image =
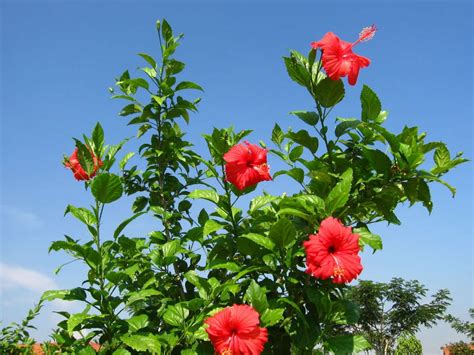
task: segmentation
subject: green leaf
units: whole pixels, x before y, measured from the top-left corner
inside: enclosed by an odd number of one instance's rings
[[[168,22],[164,19],[163,19],[161,27],[162,35],[166,42],[169,42],[172,38],[173,35],[171,27]]]
[[[127,320],[126,320],[129,326],[129,331],[131,332],[135,332],[143,328],[147,327],[149,323],[148,317],[146,314],[142,314],[133,317]]]
[[[431,213],[433,206],[433,204],[431,200],[431,196],[430,189],[427,183],[423,179],[419,179],[418,184],[418,199],[422,202],[424,207],[427,209],[429,213]]]
[[[69,213],[70,213],[76,218],[85,224],[89,226],[95,225],[97,222],[95,215],[89,210],[85,208],[79,208],[72,205],[68,205],[65,211],[65,215]]]
[[[287,171],[284,171],[282,172],[291,177],[298,182],[301,183],[304,181],[304,170],[300,168],[293,168]],[[275,176],[273,177],[276,177],[276,173]]]
[[[445,145],[442,145],[435,150],[434,157],[435,164],[439,167],[443,167],[448,166],[451,160],[449,151]]]
[[[377,250],[381,250],[383,247],[382,239],[379,235],[371,233],[366,227],[362,227],[358,228],[354,228],[352,232],[359,235],[359,243],[362,247],[366,245],[370,246],[373,250],[374,253]]]
[[[297,132],[289,132],[285,135],[295,142],[309,149],[313,154],[317,151],[319,143],[317,139],[317,138],[310,136],[308,132],[305,130],[301,130]]]
[[[289,154],[289,156],[290,160],[294,162],[299,158],[300,158],[303,153],[303,146],[295,146],[297,147],[293,148]]]
[[[78,147],[78,153],[77,155],[80,165],[83,169],[89,176],[93,173],[94,169],[94,163],[92,154],[89,148],[80,141],[76,139],[75,138],[75,142],[77,149]]]
[[[319,117],[317,113],[316,112],[300,111],[293,111],[289,113],[295,115],[309,125],[313,126],[316,125],[319,120]]]
[[[189,193],[188,197],[192,199],[202,199],[207,200],[216,204],[219,202],[219,195],[213,190],[201,190],[197,189],[199,190],[195,190],[190,193]]]
[[[246,291],[246,298],[259,313],[262,314],[268,307],[267,296],[266,298],[265,290],[256,283],[255,280],[251,280],[251,282],[249,286]]]
[[[92,193],[96,199],[100,202],[105,203],[110,203],[117,200],[122,196],[123,190],[122,184],[119,177],[117,175],[108,173],[104,173],[96,177],[93,181],[91,189]]]
[[[85,320],[95,316],[85,313],[78,313],[70,316],[67,321],[67,329],[69,334],[72,334],[75,328],[85,321]]]
[[[370,164],[378,174],[389,175],[391,169],[392,163],[390,159],[386,154],[381,151],[377,149],[371,149],[363,148],[362,151],[363,155],[369,160]]]
[[[309,88],[311,77],[309,72],[305,66],[305,64],[298,60],[292,53],[291,57],[283,57],[287,71],[287,72],[291,79],[300,85]]]
[[[361,92],[360,98],[362,109],[362,121],[376,121],[381,111],[381,103],[374,91],[365,84]]]
[[[340,208],[346,204],[348,200],[352,182],[353,176],[353,172],[351,168],[349,168],[341,175],[341,179],[336,185],[330,192],[325,200],[326,212],[330,215],[335,211]]]
[[[275,125],[272,131],[272,135],[271,139],[275,144],[279,145],[283,142],[284,136],[284,134],[282,130],[278,124],[275,124]]]
[[[69,290],[50,290],[44,292],[41,298],[41,300],[52,301],[56,299],[64,299],[66,295],[70,294],[69,293]]]
[[[224,225],[214,220],[210,219],[206,221],[204,226],[203,229],[203,235],[204,237],[223,228],[224,226]]]
[[[263,235],[254,233],[250,233],[242,235],[241,234],[240,238],[245,238],[250,240],[268,250],[273,251],[275,245],[273,241],[267,237]]]
[[[335,355],[342,355],[356,353],[363,351],[363,350],[371,348],[371,346],[363,336],[359,335],[340,335],[327,339],[327,350],[331,351],[335,353]]]
[[[136,214],[122,222],[116,229],[114,232],[114,239],[116,239],[127,225],[135,219],[140,216],[146,213],[147,212],[140,212]]]
[[[177,305],[172,305],[168,306],[163,316],[163,320],[168,324],[174,326],[181,326],[189,315],[189,310],[180,304],[175,304]]]
[[[333,80],[328,77],[319,82],[316,87],[314,94],[316,99],[323,107],[328,108],[335,106],[339,102],[343,99],[345,93],[344,86],[342,80]]]
[[[266,309],[263,313],[260,318],[262,328],[263,327],[267,327],[272,326],[279,323],[283,318],[283,314],[285,310],[284,308],[278,308],[276,309]]]
[[[152,67],[152,68],[156,70],[157,68],[157,64],[153,57],[150,56],[150,55],[143,53],[139,53],[138,55],[140,56],[148,62]]]
[[[121,170],[124,170],[125,166],[127,163],[135,154],[134,152],[130,152],[120,161],[119,166]]]
[[[132,292],[128,294],[128,299],[126,303],[128,305],[138,301],[144,300],[152,296],[160,296],[161,294],[158,290],[154,289],[144,289],[136,292]]]
[[[362,122],[356,119],[344,119],[343,121],[339,123],[336,127],[335,132],[336,137],[340,137],[351,129],[356,127]],[[338,120],[342,120],[339,117]]]
[[[104,132],[102,127],[98,121],[92,133],[92,141],[94,144],[95,151],[96,155],[100,156],[102,152],[102,148],[104,144]]]
[[[249,213],[252,213],[270,203],[279,199],[281,197],[269,195],[264,195],[262,196],[258,196],[252,200],[250,204]]]
[[[182,81],[184,82],[180,82],[175,88],[175,91],[183,90],[188,89],[192,89],[197,90],[204,91],[202,87],[195,83],[187,81]]]
[[[280,218],[277,222],[273,224],[271,228],[270,227],[269,237],[279,248],[283,248],[287,246],[296,239],[296,230],[292,223],[286,218]]]
[[[118,349],[116,350],[111,354],[114,355],[131,355],[131,354],[128,350],[122,349]]]
[[[130,335],[131,334],[126,334],[120,337],[120,338],[125,344],[129,346],[133,349],[137,351],[150,352],[158,354],[161,354],[161,345],[159,340],[157,336],[151,334],[147,335],[140,335],[136,334]]]
[[[194,270],[190,270],[184,274],[185,279],[190,283],[196,287],[198,289],[199,295],[202,299],[208,299],[211,291],[211,288],[208,282],[203,278],[197,275],[197,274]]]

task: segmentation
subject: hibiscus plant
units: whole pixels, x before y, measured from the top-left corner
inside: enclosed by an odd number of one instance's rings
[[[84,263],[88,270],[83,283],[74,289],[47,291],[42,300],[62,299],[79,301],[85,306],[80,313],[60,312],[64,317],[52,337],[63,353],[94,354],[89,342],[99,343],[101,353],[121,355],[144,352],[159,354],[321,354],[325,352],[346,353],[361,351],[371,346],[365,338],[346,332],[358,319],[359,310],[346,296],[347,285],[362,272],[363,252],[382,250],[382,237],[371,233],[370,225],[379,222],[400,223],[395,212],[397,205],[421,203],[431,212],[430,183],[438,182],[456,191],[440,178],[455,166],[465,161],[460,154],[452,157],[443,142],[426,142],[426,135],[414,127],[406,127],[399,133],[393,133],[382,126],[388,115],[372,88],[364,85],[360,94],[361,112],[354,112],[354,118],[337,118],[335,126],[331,124],[331,111],[344,97],[344,76],[354,86],[361,68],[369,66],[370,60],[353,52],[354,45],[374,36],[375,25],[364,29],[355,43],[344,42],[331,32],[313,44],[307,56],[293,50],[284,60],[289,77],[308,91],[312,110],[292,112],[301,122],[301,128],[296,131],[275,125],[271,133],[271,143],[257,145],[245,140],[251,132],[216,128],[204,137],[210,152],[195,152],[182,129],[197,110],[198,98],[189,99],[185,92],[203,89],[193,82],[180,80],[185,64],[173,57],[182,35],[175,36],[169,24],[164,20],[157,23],[161,54],[158,60],[147,54],[139,54],[146,64],[140,77],[134,77],[126,70],[117,80],[112,96],[127,102],[119,114],[137,127],[138,151],[126,154],[116,165],[116,156],[124,144],[105,146],[103,129],[97,124],[90,137],[75,141],[75,151],[64,163],[77,179],[83,181],[92,200],[90,208],[69,205],[65,211],[82,222],[90,238],[67,237],[50,245],[53,251],[63,250]],[[131,216],[119,224],[111,235],[103,234],[103,209],[124,195],[134,197]],[[144,215],[154,218],[154,229],[146,236],[127,236],[126,226]],[[255,192],[256,187],[272,183],[276,178],[292,182],[294,193],[268,194]],[[267,163],[280,159],[283,170],[271,171]],[[238,199],[243,196],[250,200],[248,207]],[[434,156],[433,166],[426,160]]]

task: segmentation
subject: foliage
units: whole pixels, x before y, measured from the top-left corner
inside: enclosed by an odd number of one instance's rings
[[[464,334],[470,337],[472,342],[474,342],[474,322],[464,321],[461,320],[451,315],[447,315],[444,320],[448,322],[456,332],[463,334]],[[469,312],[471,319],[474,318],[474,308],[470,308]]]
[[[423,355],[423,351],[421,342],[413,334],[405,333],[401,333],[403,334],[399,337],[397,346],[395,350],[395,355],[404,355],[408,354],[413,355]]]
[[[465,342],[461,341],[458,342],[449,344],[447,346],[451,355],[472,355],[474,351],[471,345]]]
[[[431,327],[444,318],[446,309],[450,303],[449,291],[445,289],[437,291],[431,298],[431,302],[421,303],[428,291],[418,280],[407,281],[400,278],[394,278],[388,283],[380,283],[360,280],[358,285],[351,288],[349,292],[348,297],[359,305],[360,315],[358,322],[352,329],[357,333],[365,335],[378,354],[386,354],[391,353],[399,337],[404,333],[413,334],[417,332],[421,326]]]
[[[20,324],[16,323],[12,323],[1,329],[0,338],[0,353],[5,354],[28,354],[35,341],[30,337],[29,330],[37,328],[30,323],[38,316],[43,305],[43,301],[41,301],[30,310],[29,310],[28,314]]]
[[[66,235],[64,239],[52,243],[50,250],[66,252],[87,266],[88,272],[81,285],[73,289],[47,291],[42,300],[62,299],[82,302],[83,310],[78,313],[58,312],[64,316],[52,338],[64,352],[88,354],[90,340],[99,341],[102,353],[118,355],[145,352],[160,354],[213,354],[203,321],[223,308],[236,304],[248,303],[259,313],[261,326],[268,329],[269,340],[265,347],[266,354],[314,354],[313,348],[340,353],[358,352],[370,347],[365,337],[345,331],[358,320],[358,308],[347,296],[347,286],[311,277],[305,272],[304,240],[317,231],[323,218],[334,216],[358,233],[360,248],[382,249],[381,237],[370,232],[370,224],[383,221],[400,224],[394,210],[402,203],[422,203],[430,213],[433,207],[429,184],[435,182],[446,185],[454,195],[454,189],[440,178],[451,169],[465,160],[459,154],[452,158],[443,142],[426,142],[426,134],[419,132],[417,127],[406,127],[396,135],[382,126],[388,115],[374,91],[367,86],[362,88],[360,118],[337,118],[334,132],[329,131],[329,115],[345,94],[343,81],[326,78],[314,49],[306,56],[294,51],[284,60],[290,78],[308,91],[314,110],[293,112],[302,127],[296,130],[274,126],[271,136],[273,157],[282,161],[287,168],[273,173],[273,178],[294,183],[298,188],[296,194],[253,195],[256,185],[240,191],[226,181],[224,154],[252,132],[215,128],[212,133],[203,135],[209,150],[208,155],[195,152],[182,129],[196,111],[200,99],[191,99],[183,94],[190,90],[202,91],[200,85],[180,79],[185,64],[173,57],[183,35],[175,35],[170,25],[164,20],[156,24],[161,51],[159,60],[146,53],[139,54],[145,62],[141,77],[133,77],[127,70],[116,80],[116,89],[111,89],[114,98],[127,101],[119,115],[137,129],[136,139],[141,143],[138,151],[126,154],[115,169],[116,155],[125,142],[106,146],[102,126],[98,123],[90,136],[76,141],[79,162],[90,178],[83,182],[93,201],[90,207],[67,206],[65,213],[80,221],[90,236],[86,240]],[[124,195],[133,196],[132,213],[109,236],[103,233],[103,209]],[[447,293],[440,293],[434,306],[427,306],[423,314],[412,319],[411,330],[419,324],[431,324],[445,306]],[[133,237],[126,234],[126,227],[144,214],[155,218],[155,229],[146,236]],[[401,282],[400,302],[411,306],[412,298],[404,299],[406,286],[417,294],[425,292],[421,286]],[[103,162],[93,180],[94,155]],[[434,166],[427,171],[425,161],[433,151]],[[248,207],[238,201],[243,195],[252,198]],[[73,332],[81,332],[83,339],[74,339]]]

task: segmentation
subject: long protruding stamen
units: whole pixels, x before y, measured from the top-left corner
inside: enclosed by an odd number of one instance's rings
[[[377,29],[374,23],[373,25],[363,28],[361,32],[359,34],[359,39],[351,45],[354,46],[361,42],[363,42],[371,40],[374,36]]]

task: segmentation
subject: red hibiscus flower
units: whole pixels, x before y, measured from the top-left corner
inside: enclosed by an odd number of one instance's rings
[[[208,326],[206,330],[216,352],[220,355],[260,355],[264,348],[264,344],[268,341],[268,337],[267,328],[259,328],[259,314],[250,305],[235,305],[228,307],[217,313],[204,321]]]
[[[304,242],[304,248],[306,249],[307,261],[306,259],[307,268],[306,272],[317,278],[324,279],[332,278],[333,283],[348,283],[357,277],[361,272],[363,268],[361,264],[361,260],[357,253],[360,251],[359,242],[359,235],[353,234],[351,228],[343,225],[339,220],[332,217],[329,217],[322,221],[317,235],[310,235],[309,240]]]
[[[360,56],[352,52],[352,48],[359,43],[365,41],[372,39],[376,31],[375,25],[364,28],[359,35],[359,39],[353,43],[346,42],[337,37],[334,33],[328,32],[320,41],[310,43],[314,49],[321,48],[322,52],[322,64],[327,74],[331,79],[336,80],[342,77],[348,76],[348,81],[350,85],[355,85],[357,80],[360,68],[366,67],[370,64],[370,60],[366,57]]]
[[[97,171],[103,164],[101,160],[99,159],[92,153],[93,160],[94,164],[94,168],[90,175],[84,170],[79,161],[78,156],[78,148],[76,148],[70,157],[64,161],[64,165],[72,171],[76,180],[88,180],[92,178],[96,175]]]
[[[255,145],[245,142],[245,144],[239,144],[232,147],[223,157],[226,163],[225,168],[226,180],[236,186],[239,190],[243,190],[260,182],[261,181],[272,180],[267,163],[267,150]]]

